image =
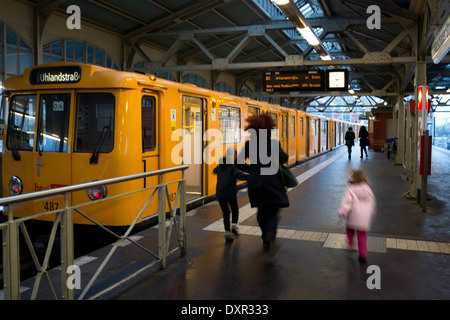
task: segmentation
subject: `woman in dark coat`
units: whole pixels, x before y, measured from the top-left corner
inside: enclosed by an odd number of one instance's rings
[[[361,151],[361,160],[363,157],[363,151],[365,152],[366,156],[367,159],[368,155],[366,147],[369,146],[370,143],[369,136],[368,132],[365,126],[362,126],[359,132],[360,145]]]
[[[250,140],[246,142],[244,147],[238,156],[238,167],[249,173],[248,184],[248,193],[251,207],[258,207],[257,220],[262,232],[262,236],[264,248],[269,249],[275,238],[278,225],[278,213],[280,208],[289,206],[289,201],[280,174],[279,165],[288,162],[288,156],[282,149],[279,141],[270,139],[271,129],[275,128],[275,123],[272,117],[268,114],[262,114],[247,118],[248,126],[244,129],[250,131]],[[243,164],[248,157],[250,161],[250,165]]]
[[[247,180],[248,175],[244,173],[235,166],[234,163],[236,159],[236,150],[230,147],[227,151],[227,155],[221,160],[219,165],[213,170],[213,173],[217,174],[216,197],[222,210],[224,227],[226,233],[225,236],[226,242],[234,241],[233,233],[237,235],[238,233],[237,225],[239,216],[239,210],[237,200],[237,179],[242,180]],[[231,206],[232,220],[232,227],[230,230],[230,208]]]
[[[354,145],[355,135],[355,134],[352,129],[352,127],[348,127],[348,129],[345,135],[345,140],[348,150],[348,159],[351,159],[352,146]]]

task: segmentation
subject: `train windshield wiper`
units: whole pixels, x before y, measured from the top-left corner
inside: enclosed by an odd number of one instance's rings
[[[11,153],[15,161],[20,161],[21,158],[18,152],[17,143],[18,143],[14,133],[14,126],[12,123],[12,121],[11,120],[8,124],[7,131],[8,135],[8,139],[10,143]]]
[[[21,158],[18,152],[18,143],[15,132],[15,128],[19,128],[18,127],[14,125],[14,121],[11,117],[11,113],[10,116],[7,127],[7,137],[8,135],[7,144],[9,142],[12,156],[15,161],[20,161]],[[0,95],[2,96],[1,102],[0,111],[3,110],[3,111],[7,110],[7,105],[6,107],[8,92],[5,91],[5,94]]]
[[[98,159],[101,148],[102,147],[107,135],[108,134],[110,130],[110,126],[109,125],[103,127],[101,134],[94,148],[94,150],[91,156],[90,160],[90,164],[96,164],[98,163]]]

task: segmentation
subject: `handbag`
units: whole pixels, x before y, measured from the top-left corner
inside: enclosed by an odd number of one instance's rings
[[[280,173],[282,181],[284,186],[288,188],[292,188],[298,185],[298,182],[295,176],[294,175],[285,165],[281,164],[280,167]]]

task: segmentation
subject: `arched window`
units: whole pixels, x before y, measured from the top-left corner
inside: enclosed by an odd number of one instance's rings
[[[3,89],[3,81],[10,76],[18,75],[23,73],[25,69],[33,65],[33,53],[32,49],[23,39],[20,35],[15,32],[4,23],[0,22],[0,101],[1,101]],[[5,110],[0,110],[0,130],[4,131],[4,124]],[[0,138],[0,153],[3,148],[3,142]]]
[[[251,98],[253,93],[253,91],[247,87],[245,86],[243,87],[242,87],[240,92],[239,95],[241,96],[245,96]]]
[[[154,73],[150,70],[150,71],[147,70],[145,62],[140,62],[136,64],[135,63],[134,68],[135,70],[140,71],[151,74],[153,74],[158,78],[160,78],[172,81],[176,81],[176,80],[172,73],[167,71],[163,71]]]
[[[76,62],[92,64],[101,66],[117,70],[120,70],[119,65],[104,51],[84,41],[64,40],[60,40],[48,44],[43,47],[43,63],[60,62],[64,61],[67,62]]]
[[[216,91],[225,92],[232,94],[232,90],[230,85],[226,83],[222,82],[215,84],[215,89]]]
[[[5,79],[9,76],[23,74],[25,69],[33,65],[33,53],[32,49],[23,39],[23,38],[3,23],[0,23],[0,71],[1,79]],[[6,54],[6,65],[3,65],[4,57]]]
[[[182,77],[182,83],[189,83],[197,85],[199,87],[210,89],[210,88],[208,84],[204,78],[196,74],[188,74]]]

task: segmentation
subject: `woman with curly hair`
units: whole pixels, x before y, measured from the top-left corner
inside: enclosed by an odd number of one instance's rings
[[[265,249],[269,249],[275,238],[278,225],[278,213],[280,208],[289,206],[289,201],[281,177],[279,170],[279,165],[288,162],[288,156],[282,149],[279,141],[271,138],[271,130],[275,127],[275,123],[272,117],[268,113],[257,115],[247,118],[248,125],[244,129],[250,132],[250,139],[246,142],[244,147],[238,156],[238,167],[249,173],[248,182],[248,193],[251,207],[257,207],[257,220],[262,232],[263,245]],[[250,160],[250,166],[244,163],[247,158]]]

